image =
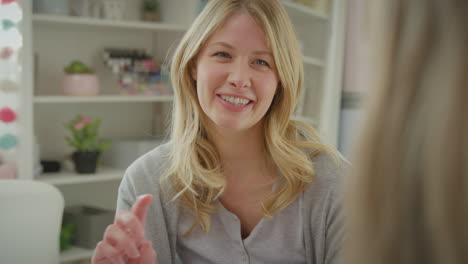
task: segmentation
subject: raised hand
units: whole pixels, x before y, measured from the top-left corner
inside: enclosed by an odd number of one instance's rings
[[[156,253],[153,248],[151,242],[145,238],[145,233],[146,217],[149,206],[152,200],[152,195],[144,195],[139,197],[133,206],[130,212],[126,211],[120,211],[117,215],[113,224],[108,226],[104,234],[103,240],[98,243],[94,252],[92,259],[92,264],[154,264],[156,257]]]

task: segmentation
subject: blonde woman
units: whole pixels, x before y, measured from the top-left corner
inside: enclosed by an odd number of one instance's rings
[[[368,118],[357,153],[354,172],[348,183],[346,205],[347,227],[346,264],[413,264],[417,263],[432,264],[457,264],[468,263],[468,82],[467,74],[468,64],[468,2],[453,0],[418,0],[414,1],[396,0],[369,1],[370,13],[371,45],[375,50],[370,69],[375,69],[368,89],[373,95],[368,111]]]
[[[282,6],[275,0],[213,0],[208,4],[181,41],[172,61],[171,74],[175,96],[171,141],[146,154],[129,167],[119,189],[116,222],[106,230],[103,241],[98,244],[93,259],[93,263],[153,263],[156,256],[158,263],[289,263],[330,264],[337,263],[341,233],[338,193],[342,162],[335,158],[333,150],[320,143],[312,128],[290,119],[302,88],[303,72],[301,56],[291,22]]]

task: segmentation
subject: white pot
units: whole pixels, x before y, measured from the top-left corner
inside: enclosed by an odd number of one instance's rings
[[[124,17],[124,13],[126,8],[127,2],[127,0],[102,0],[102,5],[104,14],[104,18],[114,20],[122,20]]]

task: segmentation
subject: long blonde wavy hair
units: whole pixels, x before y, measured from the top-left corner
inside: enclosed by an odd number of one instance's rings
[[[374,50],[370,69],[375,69],[367,91],[373,95],[369,100],[366,121],[356,152],[355,169],[348,181],[345,201],[347,236],[345,255],[346,263],[355,264],[409,264],[422,263],[427,264],[444,263],[457,264],[468,263],[468,39],[468,2],[455,0],[371,0],[369,4],[371,46]]]
[[[187,235],[198,225],[207,233],[210,229],[210,215],[216,211],[217,207],[213,202],[223,193],[226,183],[219,155],[214,145],[207,137],[206,124],[206,117],[199,104],[196,92],[196,84],[191,75],[191,71],[195,65],[197,55],[206,40],[222,25],[226,18],[234,12],[241,10],[247,11],[263,29],[272,50],[280,81],[280,85],[274,98],[272,105],[264,117],[264,142],[266,157],[279,169],[283,182],[262,204],[264,217],[270,217],[285,207],[313,181],[314,169],[310,159],[321,151],[330,149],[320,143],[314,129],[305,124],[290,119],[302,89],[303,81],[303,68],[302,59],[293,27],[284,9],[277,0],[211,0],[186,33],[175,52],[171,66],[171,75],[175,98],[173,113],[171,137],[173,145],[169,168],[164,179],[168,180],[174,191],[174,200],[179,199],[183,205],[192,211],[196,219]]]

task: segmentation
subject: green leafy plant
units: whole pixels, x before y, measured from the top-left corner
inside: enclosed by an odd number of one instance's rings
[[[159,3],[158,0],[144,0],[143,5],[143,10],[146,11],[158,11],[159,7]]]
[[[60,236],[60,251],[63,251],[68,249],[69,248],[70,248],[76,226],[75,224],[70,222],[70,223],[65,224],[61,227]]]
[[[98,138],[98,132],[101,121],[99,118],[94,120],[88,117],[81,115],[79,115],[67,123],[65,125],[71,133],[71,137],[66,135],[66,139],[70,146],[76,149],[76,151],[83,152],[87,152],[96,151],[101,152],[110,146],[110,141],[100,141]]]
[[[82,62],[78,60],[74,60],[64,68],[64,72],[68,74],[90,74],[94,73],[93,69],[88,66]]]

